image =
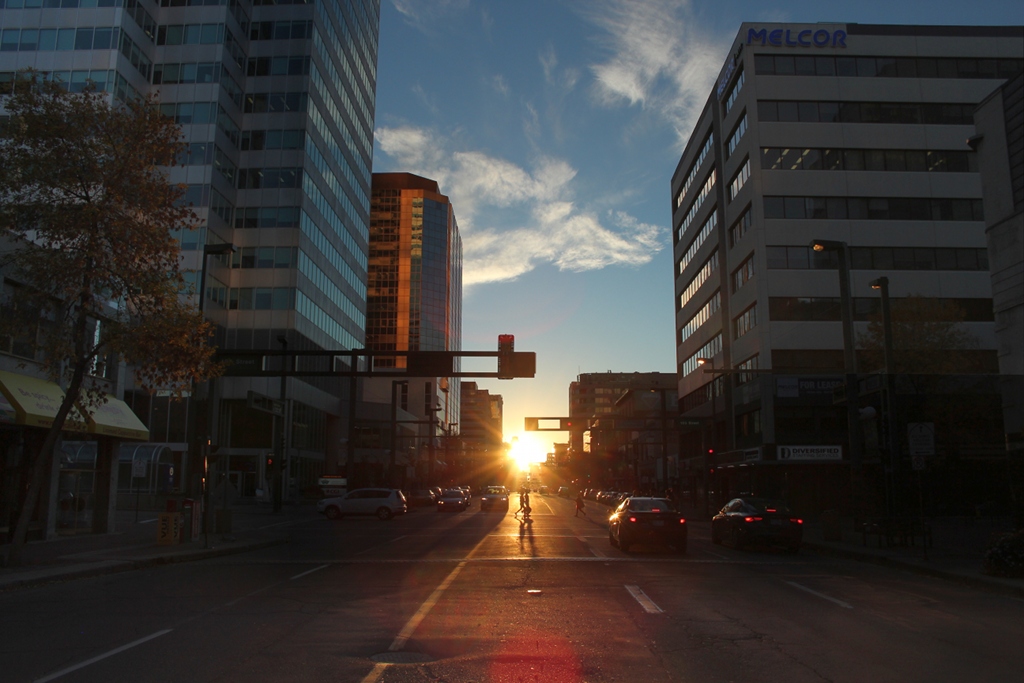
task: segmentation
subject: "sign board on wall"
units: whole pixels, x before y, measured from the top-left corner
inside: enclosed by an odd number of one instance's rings
[[[777,446],[777,460],[786,462],[803,461],[807,462],[836,461],[842,460],[842,447],[838,445],[802,445],[798,446]]]

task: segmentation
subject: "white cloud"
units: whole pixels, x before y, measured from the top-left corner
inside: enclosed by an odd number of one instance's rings
[[[396,168],[438,181],[441,190],[453,203],[464,245],[464,286],[512,279],[547,263],[564,270],[577,272],[619,265],[634,266],[645,264],[663,247],[661,227],[643,223],[622,211],[600,212],[578,204],[573,192],[577,171],[564,160],[540,156],[529,169],[475,150],[454,150],[452,141],[439,134],[420,128],[380,128],[375,133],[380,151],[388,157]]]
[[[590,2],[585,5],[585,16],[606,31],[607,46],[612,55],[606,60],[591,66],[595,79],[595,93],[598,101],[609,107],[625,103],[630,106],[638,105],[654,113],[672,125],[680,142],[685,142],[698,117],[719,70],[730,38],[708,35],[693,17],[689,0],[609,0],[605,2]]]

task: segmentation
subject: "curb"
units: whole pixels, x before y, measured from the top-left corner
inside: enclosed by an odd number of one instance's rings
[[[909,571],[919,574],[947,580],[974,587],[1019,598],[1024,598],[1024,584],[1019,586],[1009,585],[997,579],[990,579],[983,576],[973,576],[945,570],[902,559],[870,554],[822,544],[812,541],[803,540],[802,546],[820,553]]]
[[[43,586],[48,584],[151,568],[165,565],[196,561],[242,553],[288,543],[287,536],[255,542],[238,544],[233,546],[186,551],[176,554],[160,555],[143,559],[116,559],[100,561],[92,566],[78,566],[41,568],[35,571],[36,576],[13,577],[8,580],[0,577],[0,593],[13,590]]]

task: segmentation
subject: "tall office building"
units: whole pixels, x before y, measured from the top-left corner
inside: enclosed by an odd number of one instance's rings
[[[934,310],[960,309],[964,317],[960,328],[976,340],[976,347],[951,350],[943,357],[968,374],[996,371],[996,349],[981,186],[976,157],[966,142],[973,134],[973,110],[989,93],[1022,69],[1022,27],[886,26],[847,24],[743,24],[671,180],[678,375],[681,416],[714,423],[713,431],[695,427],[683,436],[684,455],[702,459],[701,438],[715,450],[685,486],[691,490],[713,489],[716,496],[751,490],[789,494],[807,507],[836,505],[835,492],[849,462],[845,398],[833,396],[849,367],[844,352],[839,262],[843,255],[851,271],[851,316],[857,338],[866,333],[869,318],[880,310],[880,296],[869,283],[885,275],[895,309],[913,294],[938,300]],[[862,449],[866,464],[878,459],[879,448],[869,426]],[[958,449],[956,457],[969,457],[971,448],[984,449],[990,429],[978,424],[976,444]],[[826,240],[826,251],[813,251],[811,240]],[[882,424],[882,406],[872,425]]]
[[[372,177],[370,232],[369,280],[367,299],[366,348],[375,351],[461,351],[462,271],[462,245],[454,210],[448,198],[440,192],[437,182],[408,173],[375,173]],[[402,407],[421,420],[433,420],[434,432],[428,438],[452,432],[451,425],[459,422],[460,382],[456,377],[411,377],[404,381]],[[375,357],[376,368],[405,367],[405,357]],[[386,379],[369,379],[367,383],[392,382]],[[456,358],[454,370],[460,369]]]
[[[464,481],[468,485],[500,484],[508,481],[509,471],[503,439],[503,397],[499,394],[491,394],[488,390],[479,388],[476,382],[466,381],[461,383],[461,398],[459,428],[459,438],[453,442],[458,444],[458,448],[448,447],[446,460],[461,476],[453,476],[454,481]]]
[[[183,266],[206,285],[202,307],[217,327],[216,344],[223,349],[311,351],[361,348],[365,338],[369,206],[380,0],[338,0],[317,3],[289,0],[5,0],[0,5],[0,90],[10,92],[17,70],[30,66],[80,92],[89,81],[118,100],[155,92],[163,112],[180,124],[189,147],[182,166],[170,170],[170,181],[188,184],[186,196],[204,222],[202,230],[179,234]],[[215,383],[213,406],[197,409],[137,390],[129,373],[124,397],[149,426],[151,439],[172,449],[176,474],[174,490],[187,490],[198,475],[195,442],[209,438],[217,453],[221,480],[226,470],[234,489],[246,496],[265,488],[264,456],[282,448],[281,420],[251,407],[269,404],[248,397],[285,398],[285,478],[297,487],[311,486],[323,470],[333,471],[342,460],[348,393],[346,379],[278,379],[224,378]],[[236,248],[232,255],[219,254],[228,243]]]

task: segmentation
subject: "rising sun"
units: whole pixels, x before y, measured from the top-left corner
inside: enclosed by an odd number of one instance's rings
[[[520,471],[528,471],[532,464],[543,462],[546,458],[546,454],[542,445],[533,440],[532,436],[526,435],[521,435],[512,439],[510,446],[509,457],[513,460]]]

